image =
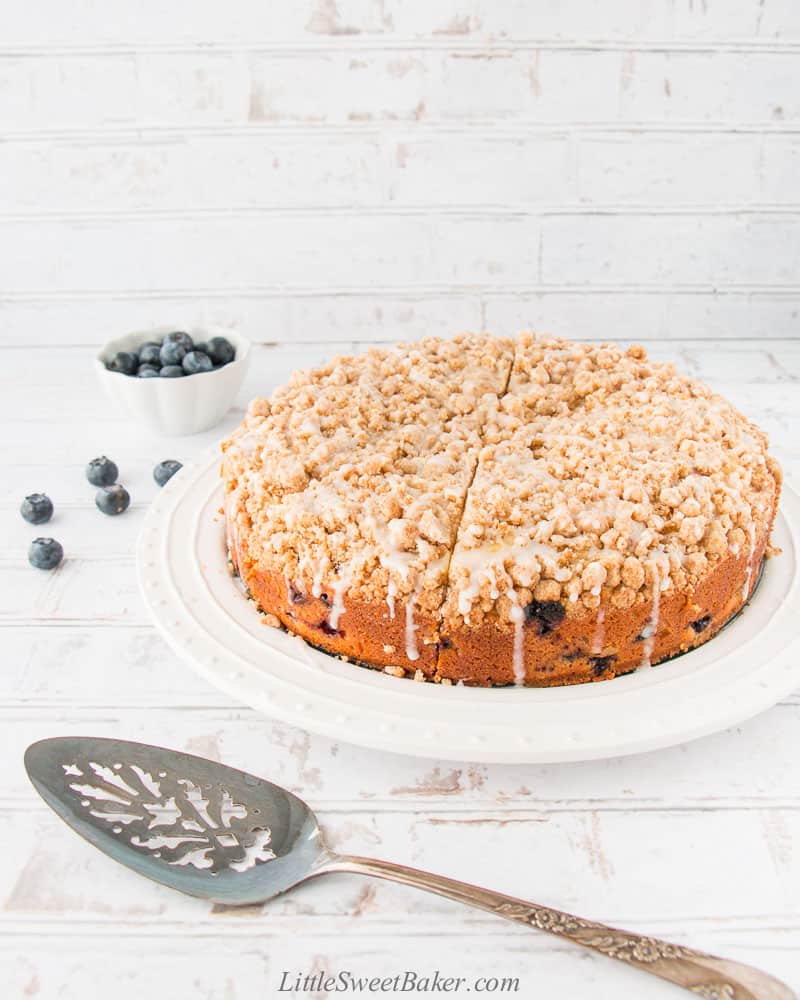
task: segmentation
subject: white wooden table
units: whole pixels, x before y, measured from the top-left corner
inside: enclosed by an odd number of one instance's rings
[[[538,934],[400,887],[339,876],[308,885],[264,909],[230,910],[179,896],[113,864],[66,829],[29,788],[20,762],[25,745],[37,738],[59,734],[115,735],[178,747],[262,774],[301,794],[318,810],[333,846],[350,852],[385,856],[761,965],[800,987],[800,796],[800,693],[742,727],[681,747],[626,759],[559,766],[462,765],[375,753],[304,733],[227,700],[172,654],[150,625],[135,584],[134,541],[155,486],[150,469],[162,457],[189,461],[221,433],[167,442],[155,440],[109,409],[96,385],[85,346],[54,350],[0,350],[0,414],[5,433],[0,520],[0,623],[2,627],[0,821],[3,849],[0,873],[0,965],[13,997],[205,997],[241,1000],[275,996],[282,972],[352,971],[358,975],[403,973],[518,977],[521,996],[678,996],[675,989]],[[800,444],[796,438],[800,345],[789,342],[675,342],[650,350],[709,380],[767,428],[788,469],[800,469]],[[240,402],[279,383],[293,368],[355,345],[298,344],[258,347]],[[97,513],[82,469],[86,460],[102,452],[114,458],[134,499],[130,510],[116,520]],[[51,575],[27,567],[27,539],[44,530],[63,541],[67,561]],[[16,510],[21,497],[34,489],[49,492],[57,509],[46,530],[25,525]],[[228,427],[241,417],[241,406],[225,420]]]

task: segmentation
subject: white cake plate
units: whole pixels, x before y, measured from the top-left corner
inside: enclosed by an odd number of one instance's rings
[[[161,492],[149,511],[138,545],[138,572],[143,595],[162,633],[175,651],[222,691],[268,715],[334,739],[399,753],[461,761],[550,762],[604,758],[663,748],[727,728],[770,707],[800,685],[800,588],[797,565],[800,542],[800,497],[785,488],[773,538],[783,555],[767,562],[760,585],[749,606],[712,641],[667,663],[608,681],[551,689],[515,688],[482,689],[413,682],[347,663],[308,646],[303,640],[266,625],[229,571],[220,509],[219,452],[199,464],[182,470]]]

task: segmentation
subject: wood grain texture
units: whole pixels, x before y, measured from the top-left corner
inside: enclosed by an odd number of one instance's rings
[[[518,976],[521,996],[666,998],[674,989],[535,934],[403,889],[342,876],[307,886],[262,911],[211,908],[120,870],[70,834],[34,795],[20,765],[26,743],[45,735],[95,733],[170,744],[266,775],[309,798],[338,848],[390,857],[763,966],[800,989],[800,809],[796,763],[800,750],[800,693],[740,727],[682,747],[620,760],[561,766],[458,765],[372,753],[295,730],[233,702],[194,675],[154,632],[135,586],[133,550],[145,511],[156,492],[151,465],[167,456],[190,462],[239,420],[248,397],[271,390],[295,368],[376,343],[470,329],[511,333],[526,326],[578,338],[647,342],[650,353],[708,381],[766,429],[791,481],[799,482],[800,284],[800,7],[790,0],[497,3],[480,0],[243,0],[48,3],[0,8],[0,421],[4,431],[0,477],[0,754],[0,836],[7,862],[0,870],[0,970],[8,997],[89,998],[110,996],[99,970],[113,968],[117,1000],[166,995],[251,1000],[274,996],[282,972],[431,973]],[[237,405],[220,428],[192,439],[159,439],[129,422],[101,397],[88,361],[97,345],[123,331],[163,324],[239,329],[259,344]],[[20,521],[19,500],[44,489],[57,504],[48,532],[63,540],[68,559],[54,575],[28,568],[24,552],[38,530]],[[87,459],[106,452],[117,461],[134,503],[120,519],[102,518],[82,471]]]
[[[792,0],[741,0],[735,4],[674,3],[669,0],[619,0],[611,6],[599,0],[565,0],[532,6],[520,0],[495,5],[478,0],[438,0],[423,4],[394,0],[341,0],[334,6],[324,0],[275,0],[267,5],[255,5],[249,0],[231,0],[222,11],[214,0],[198,0],[191,4],[192,17],[186,17],[186,7],[178,3],[166,9],[156,0],[120,0],[115,5],[115,19],[100,16],[105,6],[98,0],[77,0],[68,10],[57,4],[43,12],[41,6],[6,14],[1,23],[6,46],[43,47],[130,44],[151,46],[206,43],[251,45],[273,40],[288,40],[295,44],[321,39],[373,37],[387,42],[401,37],[435,41],[468,38],[480,40],[526,38],[634,45],[645,40],[704,45],[763,43],[796,40],[800,34],[800,15]]]
[[[0,290],[2,342],[74,343],[75,329],[86,343],[135,322],[212,315],[261,339],[306,339],[309,325],[325,336],[388,339],[466,325],[531,323],[583,337],[595,333],[598,315],[609,315],[625,336],[797,337],[798,328],[798,147],[800,19],[788,0],[717,5],[680,3],[562,4],[413,3],[313,0],[262,5],[239,0],[226,12],[207,1],[156,15],[156,4],[119,3],[116,18],[101,17],[95,0],[83,0],[73,17],[51,3],[2,25],[0,36],[0,176],[0,250],[5,264]]]

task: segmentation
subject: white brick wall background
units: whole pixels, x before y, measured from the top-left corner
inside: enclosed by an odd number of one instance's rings
[[[258,341],[387,340],[482,326],[506,333],[524,325],[582,338],[796,338],[800,300],[800,5],[790,0],[644,0],[541,2],[474,0],[287,0],[56,2],[5,4],[0,12],[0,344],[92,344],[149,322],[237,326]]]

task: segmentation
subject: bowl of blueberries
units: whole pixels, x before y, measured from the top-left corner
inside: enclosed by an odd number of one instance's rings
[[[108,394],[122,405],[133,416],[164,435],[184,435],[197,433],[215,426],[230,408],[241,386],[249,362],[250,342],[240,334],[228,331],[218,335],[208,331],[179,332],[172,328],[156,328],[146,331],[131,333],[107,343],[98,354],[95,362],[98,375]]]

